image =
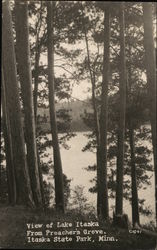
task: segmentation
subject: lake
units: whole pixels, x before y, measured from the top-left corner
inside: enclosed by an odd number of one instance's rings
[[[63,171],[71,181],[71,190],[77,185],[81,185],[84,187],[84,191],[85,195],[90,203],[96,208],[96,194],[90,193],[88,189],[94,185],[91,183],[91,179],[92,179],[96,176],[96,172],[90,172],[84,169],[89,165],[93,165],[96,161],[96,154],[92,152],[82,152],[82,149],[86,144],[88,140],[85,135],[89,132],[77,132],[76,136],[70,139],[67,143],[70,147],[69,151],[62,146],[61,147],[61,155],[62,159]],[[142,224],[148,223],[151,221],[155,221],[155,203],[154,174],[151,178],[151,185],[146,187],[146,189],[141,189],[138,193],[140,199],[145,199],[145,206],[148,206],[152,211],[152,215],[148,216],[140,215],[140,220]],[[124,199],[124,212],[128,214],[128,215],[131,220],[131,206],[129,202]],[[113,210],[112,206],[114,206],[114,200],[110,198],[109,202],[110,210],[110,214],[112,217]],[[52,155],[52,148],[48,148],[46,151]],[[51,138],[51,134],[47,137]]]

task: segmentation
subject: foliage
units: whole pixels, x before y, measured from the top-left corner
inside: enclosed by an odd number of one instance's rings
[[[71,199],[72,199],[72,203],[69,205],[73,208],[74,206],[74,210],[79,214],[83,214],[82,213],[84,214],[89,213],[87,214],[93,213],[94,215],[94,207],[90,206],[92,205],[88,203],[88,199],[86,197],[84,193],[84,187],[80,185],[80,186],[78,185],[74,187],[73,193]]]

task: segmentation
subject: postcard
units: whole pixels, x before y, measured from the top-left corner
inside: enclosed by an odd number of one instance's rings
[[[156,2],[79,1],[2,0],[2,37],[1,78],[2,87],[1,100],[1,149],[0,182],[0,248],[7,249],[94,249],[115,250],[119,249],[140,250],[157,250],[157,186],[156,83],[156,53],[157,49],[156,22]]]

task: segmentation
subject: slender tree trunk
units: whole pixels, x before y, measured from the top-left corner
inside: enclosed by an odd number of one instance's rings
[[[90,55],[88,41],[86,29],[84,26],[85,38],[87,52],[88,68],[90,74],[90,78],[92,87],[92,102],[94,114],[94,118],[96,131],[96,137],[97,145],[99,145],[100,141],[100,137],[99,120],[98,115],[96,102],[95,89],[96,88],[95,83],[95,74],[96,73],[92,72],[90,59]]]
[[[39,50],[38,45],[37,46],[37,50],[35,56],[35,70],[34,85],[34,91],[33,95],[34,107],[34,111],[35,123],[37,123],[37,107],[38,91],[38,87],[39,73],[38,71],[39,69],[40,52],[40,48]]]
[[[130,121],[129,128],[129,139],[130,143],[131,157],[131,176],[132,194],[132,218],[133,226],[135,226],[135,224],[140,224],[139,217],[138,197],[137,186],[136,168],[135,159],[135,150],[134,133],[134,129],[133,129]]]
[[[40,2],[40,13],[36,27],[36,43],[35,60],[35,65],[34,72],[35,70],[34,83],[34,90],[33,94],[34,108],[35,124],[37,121],[37,105],[38,107],[37,103],[38,95],[39,73],[39,65],[41,49],[41,46],[39,42],[40,40],[39,35],[41,28],[42,18],[42,14],[43,10],[42,8],[43,4],[41,0]]]
[[[35,60],[35,65],[34,72],[35,70],[34,83],[33,101],[34,105],[34,117],[36,128],[37,126],[37,118],[38,100],[38,94],[39,76],[39,65],[41,49],[41,45],[39,43],[39,34],[41,26],[42,12],[42,1],[41,3],[40,14],[37,27],[36,45]],[[40,183],[41,194],[42,196],[42,202],[45,209],[45,199],[43,183],[43,177],[41,168],[39,152],[37,146],[37,151],[38,167]],[[37,135],[37,129],[36,131],[36,137]],[[39,24],[39,28],[38,26]]]
[[[96,132],[96,139],[97,145],[96,152],[97,170],[97,212],[98,218],[101,218],[102,211],[101,210],[101,194],[100,177],[100,160],[101,162],[100,153],[100,128],[98,112],[96,103],[95,88],[96,90],[95,81],[95,73],[93,73],[93,78],[91,78],[92,86],[92,102],[94,113],[94,117]]]
[[[138,199],[137,180],[136,171],[135,154],[135,150],[134,131],[134,126],[133,128],[134,120],[130,113],[130,117],[128,117],[129,136],[130,149],[131,157],[131,181],[132,199],[132,220],[133,226],[141,224],[140,223],[139,210]],[[132,78],[131,59],[132,58],[131,53],[131,47],[129,44],[129,64],[130,62],[128,69],[127,95],[128,101],[130,97],[129,94],[131,94],[131,86],[133,81]]]
[[[40,48],[41,50],[39,43],[39,35],[37,35],[36,44],[35,62],[35,68],[34,85],[33,99],[34,107],[34,117],[36,128],[37,126],[37,116],[38,104],[37,99],[38,101],[38,96],[39,74],[39,69],[40,53]],[[37,151],[38,167],[40,183],[40,186],[42,198],[42,202],[45,209],[45,199],[43,183],[43,177],[41,168],[40,159],[38,148],[37,147]],[[36,131],[36,137],[37,135],[37,129]]]
[[[38,167],[37,151],[36,142],[35,128],[34,111],[33,104],[32,81],[31,69],[30,56],[29,34],[28,19],[28,15],[27,2],[15,1],[15,22],[16,36],[17,54],[17,58],[21,87],[22,96],[24,109],[25,133],[26,142],[27,150],[27,159],[29,170],[32,191],[34,200],[37,207],[42,207],[42,200],[40,187],[40,183]]]
[[[44,189],[43,176],[41,166],[39,154],[39,152],[37,149],[38,166],[39,175],[40,185],[41,193],[43,208],[45,209],[46,208],[45,203],[45,196]]]
[[[51,130],[53,143],[54,166],[54,170],[55,190],[55,196],[56,210],[64,213],[64,201],[63,180],[62,165],[59,146],[58,138],[57,125],[56,117],[55,104],[55,97],[54,76],[54,44],[53,31],[54,9],[54,2],[48,0],[47,5],[47,25],[48,39],[47,43],[48,49],[48,75],[49,95],[50,115]]]
[[[90,74],[90,78],[92,87],[92,100],[93,112],[95,124],[96,141],[97,147],[96,151],[97,167],[97,202],[97,214],[99,218],[100,216],[100,209],[101,205],[100,192],[101,194],[100,187],[100,153],[99,154],[100,148],[100,135],[99,120],[97,108],[96,102],[95,89],[96,88],[95,83],[95,74],[96,73],[92,72],[90,59],[90,55],[88,41],[86,28],[84,25],[84,30],[86,46],[87,54],[88,65],[88,69]]]
[[[37,128],[37,119],[38,101],[38,94],[39,76],[39,66],[40,58],[41,48],[41,44],[38,42],[40,41],[39,34],[41,29],[42,19],[42,14],[43,10],[42,8],[43,4],[41,0],[40,5],[40,13],[36,28],[37,32],[36,37],[36,43],[35,60],[35,65],[34,72],[35,70],[34,83],[33,101],[34,105],[34,114],[35,124]],[[43,178],[41,166],[39,152],[37,146],[37,151],[38,167],[40,183],[41,194],[42,196],[42,201],[44,209],[45,209],[45,197],[43,183]],[[37,135],[37,129],[36,131],[36,137]]]
[[[148,3],[143,3],[143,9],[144,29],[144,37],[145,57],[145,63],[147,76],[148,90],[149,105],[150,113],[151,128],[152,134],[152,140],[153,148],[154,160],[155,180],[155,192],[156,212],[156,224],[157,222],[157,158],[156,160],[157,154],[156,155],[157,147],[157,143],[156,122],[156,93],[157,95],[156,88],[156,68],[155,51],[153,34],[152,9],[152,3],[146,2]]]
[[[34,114],[35,126],[36,129],[37,125],[37,116],[38,102],[37,104],[38,96],[38,89],[39,81],[38,83],[39,77],[39,68],[40,52],[40,47],[38,43],[38,41],[39,37],[37,36],[36,46],[37,46],[35,57],[35,68],[34,85],[33,99],[34,107]],[[38,167],[40,183],[40,186],[42,198],[42,202],[45,209],[45,197],[43,183],[43,177],[41,168],[39,152],[37,146],[37,151]],[[37,135],[37,129],[36,131],[36,137]]]
[[[120,103],[119,118],[118,139],[118,145],[117,166],[117,178],[116,199],[116,215],[120,214],[121,216],[123,213],[123,175],[124,155],[124,150],[125,130],[125,119],[126,99],[126,81],[127,81],[126,76],[126,72],[125,51],[125,42],[124,31],[125,27],[124,12],[124,2],[120,3],[119,19],[120,25],[120,88],[119,86],[120,90],[119,89],[120,95]]]
[[[26,205],[33,206],[34,205],[30,183],[28,171],[25,154],[25,150],[24,137],[22,125],[19,92],[17,80],[17,75],[15,55],[14,42],[13,38],[12,23],[11,14],[8,0],[3,3],[3,18],[2,23],[3,27],[2,42],[3,61],[4,71],[4,80],[6,92],[9,116],[11,132],[12,141],[13,157],[15,169],[17,188],[18,203]]]
[[[109,51],[110,29],[110,15],[109,10],[105,10],[105,19],[104,23],[105,35],[104,37],[106,38],[104,42],[104,68],[102,92],[102,98],[101,121],[101,135],[100,137],[100,127],[97,109],[96,105],[95,88],[95,74],[96,73],[92,72],[90,58],[88,42],[86,31],[86,28],[85,31],[85,37],[87,53],[88,65],[88,67],[90,75],[92,87],[92,101],[96,131],[97,151],[97,190],[98,188],[97,195],[97,213],[99,218],[104,218],[105,220],[108,216],[108,199],[107,176],[107,115],[108,117],[107,106],[108,85],[109,71]],[[102,141],[101,138],[102,135]],[[106,56],[106,61],[105,59]]]
[[[2,165],[0,163],[0,200],[1,202],[2,194]]]
[[[103,219],[107,219],[109,216],[108,199],[108,195],[107,174],[107,136],[108,116],[108,86],[109,82],[110,62],[110,7],[108,6],[105,10],[104,14],[105,18],[104,19],[104,48],[103,69],[103,77],[102,88],[101,103],[100,124],[100,152],[99,150],[100,156],[100,198],[101,202],[100,213]]]
[[[100,160],[101,162],[100,153],[100,144],[97,145],[96,154],[97,170],[97,214],[98,218],[102,219],[100,218],[102,218],[101,205],[101,192],[100,187],[101,189],[100,182]]]
[[[7,103],[5,89],[3,73],[3,69],[2,71],[2,113],[2,126],[4,138],[5,151],[6,157],[6,168],[7,176],[8,194],[8,200],[9,204],[14,205],[16,204],[16,186],[15,173],[13,160],[12,143],[10,127],[10,123],[7,108]]]

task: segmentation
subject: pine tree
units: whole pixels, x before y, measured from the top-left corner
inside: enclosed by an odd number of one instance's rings
[[[136,224],[140,225],[139,224],[139,208],[138,201],[137,184],[136,166],[135,159],[135,149],[134,134],[134,130],[130,121],[129,128],[129,137],[130,143],[131,161],[131,183],[132,199],[131,197],[132,205],[132,217],[133,227]]]
[[[100,122],[100,145],[99,149],[100,159],[100,188],[98,186],[98,193],[100,189],[100,193],[101,206],[100,208],[102,216],[106,219],[109,217],[108,198],[108,194],[107,173],[107,138],[108,118],[108,87],[109,83],[110,63],[110,8],[108,5],[105,9],[104,14],[105,18],[104,19],[104,44],[103,65],[103,69],[102,86],[101,101]]]
[[[32,82],[31,68],[30,57],[29,36],[28,17],[27,2],[23,3],[19,2],[20,1],[15,1],[15,18],[16,40],[16,47],[18,67],[19,74],[20,78],[22,97],[24,109],[25,132],[25,136],[27,149],[27,162],[28,164],[32,191],[35,203],[37,207],[42,207],[42,199],[41,195],[40,182],[38,166],[37,151],[36,142],[35,127],[34,110],[33,105]]]
[[[17,80],[17,75],[15,55],[14,42],[13,38],[12,21],[10,9],[9,5],[9,1],[5,1],[3,4],[3,21],[2,25],[3,29],[2,40],[3,61],[4,75],[4,80],[6,92],[9,117],[12,140],[12,144],[13,158],[15,169],[16,182],[17,190],[17,203],[23,204],[25,205],[34,206],[30,184],[30,182],[27,165],[26,161],[25,150],[24,135],[22,125],[19,92]]]
[[[120,70],[120,80],[119,91],[120,95],[119,114],[119,119],[118,134],[118,138],[117,167],[117,179],[116,200],[116,215],[120,214],[121,216],[123,213],[123,175],[124,155],[124,150],[125,130],[125,120],[126,100],[126,83],[127,79],[126,78],[126,72],[125,51],[125,42],[124,31],[125,27],[124,12],[124,3],[120,3],[119,19],[120,29],[120,66],[119,64]]]
[[[157,158],[156,160],[157,155],[156,150],[157,152],[156,141],[157,143],[156,123],[156,95],[157,97],[156,90],[156,73],[155,52],[154,44],[153,31],[153,25],[152,18],[153,20],[152,13],[152,3],[143,3],[143,10],[144,30],[144,37],[145,57],[145,62],[147,77],[148,94],[149,102],[149,108],[151,125],[152,139],[153,148],[154,160],[155,183],[155,194],[156,214],[156,224],[157,222]]]
[[[47,34],[48,62],[48,77],[49,95],[49,99],[50,117],[51,129],[53,145],[54,166],[54,170],[55,190],[55,195],[56,211],[64,213],[64,200],[63,181],[62,165],[59,146],[57,128],[56,116],[55,105],[55,98],[54,77],[54,37],[53,32],[54,28],[53,25],[54,11],[54,7],[55,3],[51,1],[47,2]]]

